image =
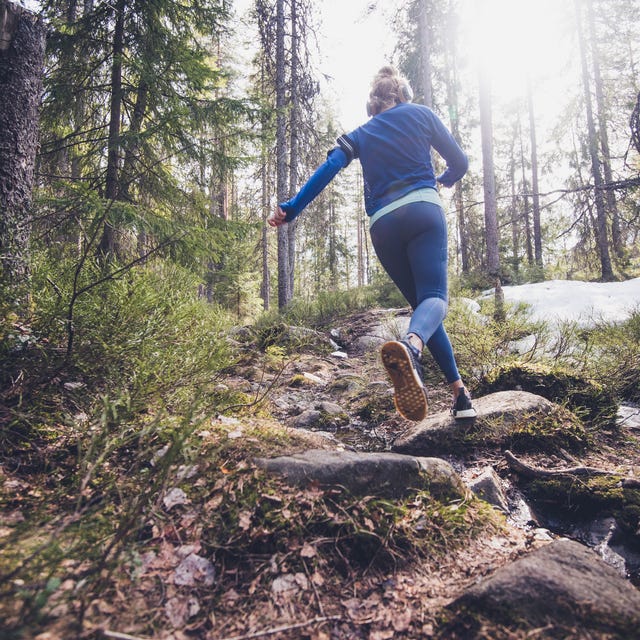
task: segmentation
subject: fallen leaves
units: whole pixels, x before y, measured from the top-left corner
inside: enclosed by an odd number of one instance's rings
[[[215,567],[211,561],[194,553],[190,553],[187,557],[184,558],[176,568],[173,575],[173,581],[175,585],[192,587],[203,586],[212,586],[215,581]]]

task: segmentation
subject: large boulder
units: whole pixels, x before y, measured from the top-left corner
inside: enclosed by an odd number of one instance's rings
[[[280,475],[289,483],[295,486],[302,486],[314,482],[324,485],[341,485],[355,495],[373,495],[395,498],[407,495],[418,490],[428,490],[435,498],[444,500],[465,498],[469,492],[460,478],[449,463],[441,459],[410,456],[391,453],[360,453],[344,451],[310,450],[300,454],[270,458],[259,458],[255,461],[258,466],[268,472]]]
[[[557,366],[551,367],[538,363],[517,363],[498,367],[487,374],[480,382],[476,392],[483,394],[494,393],[500,391],[514,389],[526,391],[544,397],[552,402],[564,405],[582,417],[584,421],[593,428],[615,428],[618,408],[618,403],[610,388],[600,383]]]
[[[392,446],[393,451],[413,455],[439,455],[455,453],[459,455],[480,448],[499,448],[505,446],[519,450],[552,450],[558,448],[577,449],[586,443],[586,434],[579,420],[570,412],[538,395],[521,391],[503,391],[473,399],[478,414],[476,418],[455,421],[447,412],[435,414],[414,425],[395,441]]]
[[[640,637],[640,592],[588,548],[576,542],[561,539],[548,544],[501,568],[491,577],[473,586],[446,608],[436,638],[447,639],[526,637],[529,630],[535,638],[601,638],[627,640]]]

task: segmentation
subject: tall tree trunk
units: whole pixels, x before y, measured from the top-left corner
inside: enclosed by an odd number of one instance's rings
[[[587,5],[593,69],[600,144],[602,155],[602,165],[605,183],[612,183],[613,179],[610,159],[611,155],[609,145],[607,127],[607,110],[604,95],[602,77],[600,69],[600,57],[597,44],[594,13],[592,0],[588,0]],[[620,225],[620,218],[614,189],[607,189],[604,194],[607,211],[611,220],[611,234],[612,246],[615,254],[619,259],[625,255]]]
[[[125,0],[117,0],[115,7],[115,21],[112,50],[110,116],[107,149],[107,163],[105,189],[105,197],[108,202],[114,202],[118,196],[118,182],[120,151],[121,113],[123,96],[122,77],[122,59],[124,51],[124,28]],[[102,256],[114,256],[117,252],[116,231],[109,221],[105,220],[104,230],[99,247],[99,251]]]
[[[529,208],[528,182],[527,180],[525,154],[522,129],[521,124],[519,127],[520,153],[520,162],[522,174],[521,178],[522,184],[523,216],[524,218],[523,223],[525,234],[525,241],[527,257],[527,264],[531,267],[534,263],[534,256],[532,236],[531,225],[531,218]]]
[[[261,294],[264,310],[269,310],[271,303],[271,278],[269,266],[269,235],[266,221],[270,213],[269,208],[270,176],[269,165],[270,155],[267,142],[269,127],[269,117],[267,112],[264,108],[261,113],[261,163],[260,167],[261,189],[262,235],[261,239],[262,269]],[[262,55],[260,67],[260,93],[264,96],[266,92],[265,61]]]
[[[42,90],[42,83],[46,29],[42,20],[13,3],[0,0],[0,289],[7,296],[5,302],[13,306],[18,313],[25,313],[29,290],[29,254],[30,224],[28,220],[31,204],[35,162],[38,140],[39,109]]]
[[[330,282],[332,290],[336,289],[338,285],[338,263],[337,240],[338,233],[337,224],[338,226],[336,213],[335,200],[332,193],[328,203],[329,223],[329,227],[328,231],[329,235],[329,266]]]
[[[423,91],[424,105],[433,108],[432,81],[432,71],[428,16],[429,0],[421,0],[420,7],[420,51]]]
[[[446,90],[449,109],[450,128],[453,136],[460,144],[461,140],[458,113],[458,83],[456,74],[457,64],[457,57],[455,45],[457,36],[455,3],[451,2],[449,7],[448,18],[448,30],[447,46],[445,50],[447,72],[446,77]],[[462,184],[459,180],[454,187],[454,199],[460,247],[461,272],[466,275],[470,269],[469,244],[467,222],[465,214]]]
[[[488,274],[493,277],[497,277],[500,271],[499,240],[497,217],[497,209],[493,152],[493,138],[491,92],[491,86],[490,79],[483,64],[480,69],[479,88],[480,122],[481,130],[483,177],[485,230],[486,252],[486,263],[485,267]]]
[[[533,94],[530,77],[528,75],[527,80],[527,101],[529,121],[531,168],[532,202],[534,251],[536,265],[543,268],[542,245],[541,218],[539,192],[538,171],[537,143],[535,118],[533,98]]]
[[[511,193],[511,228],[512,250],[512,260],[514,273],[517,274],[519,269],[519,228],[518,203],[516,183],[516,157],[515,150],[516,130],[511,139],[509,163],[509,177]]]
[[[360,206],[358,206],[356,210],[355,221],[357,233],[357,286],[362,288],[365,284],[364,273],[364,245],[365,231]]]
[[[139,176],[136,166],[136,162],[139,146],[139,142],[138,138],[142,130],[142,124],[146,113],[149,88],[146,81],[141,80],[137,91],[136,100],[129,128],[130,137],[124,152],[124,158],[118,191],[123,200],[128,200],[131,198],[129,190],[131,185]]]
[[[300,112],[299,83],[300,68],[299,53],[297,0],[291,0],[291,48],[290,99],[290,110],[289,114],[290,132],[289,167],[289,197],[296,193],[298,185],[299,143]],[[288,237],[289,265],[289,290],[292,297],[294,291],[295,263],[295,241],[297,220],[287,225]]]
[[[591,162],[592,177],[594,182],[594,198],[596,209],[596,222],[595,233],[601,268],[601,277],[603,281],[610,281],[614,279],[609,251],[606,214],[603,195],[603,183],[600,171],[600,162],[598,156],[598,143],[592,105],[587,59],[586,47],[582,24],[580,0],[575,0],[576,21],[578,34],[584,95],[587,119],[589,150]]]
[[[285,51],[285,31],[284,0],[277,0],[276,9],[276,172],[277,180],[276,189],[278,202],[284,202],[287,198],[286,145],[286,119],[285,108],[286,104]],[[289,272],[290,265],[289,248],[289,239],[287,225],[278,227],[278,303],[279,309],[284,309],[290,301],[292,297]]]

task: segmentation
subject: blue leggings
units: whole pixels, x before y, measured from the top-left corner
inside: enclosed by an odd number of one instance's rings
[[[447,230],[444,212],[440,206],[429,202],[415,202],[400,207],[384,215],[375,222],[370,230],[373,247],[383,267],[414,310],[408,332],[418,335],[429,350],[450,384],[460,378],[451,343],[443,325],[447,310]]]

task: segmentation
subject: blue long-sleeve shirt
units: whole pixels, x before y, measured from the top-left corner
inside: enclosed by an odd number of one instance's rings
[[[409,103],[401,103],[369,119],[366,123],[338,139],[339,145],[330,151],[325,162],[320,166],[292,199],[279,205],[287,214],[285,220],[290,222],[318,195],[341,169],[347,166],[353,158],[359,158],[362,165],[366,213],[370,216],[383,207],[412,191],[427,187],[436,189],[436,181],[448,187],[463,177],[468,168],[468,159],[451,134],[435,113],[425,106]],[[436,178],[431,157],[432,147],[442,156],[447,166],[445,171]]]

